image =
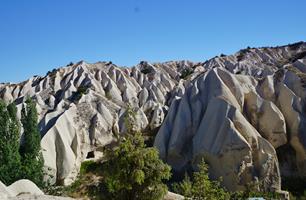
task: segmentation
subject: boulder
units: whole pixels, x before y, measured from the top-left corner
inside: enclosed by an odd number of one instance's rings
[[[17,181],[10,185],[11,186],[5,186],[1,181],[0,184],[0,195],[1,199],[5,199],[13,197],[15,197],[26,194],[31,195],[43,195],[44,193],[32,182],[28,180],[24,179]]]

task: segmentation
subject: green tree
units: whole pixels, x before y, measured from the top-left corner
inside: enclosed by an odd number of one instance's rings
[[[199,167],[199,171],[195,172],[193,172],[192,177],[191,176],[192,180],[190,178],[186,173],[184,180],[182,182],[173,184],[173,188],[175,192],[181,194],[187,198],[190,198],[194,200],[228,200],[230,196],[229,197],[229,193],[224,190],[220,185],[220,180],[218,181],[213,181],[209,179],[208,172],[208,167],[206,163],[205,163],[203,159],[198,166]]]
[[[202,160],[198,167],[199,171],[193,173],[191,178],[186,174],[184,179],[182,182],[173,184],[173,190],[177,193],[181,194],[187,198],[187,199],[198,200],[244,200],[250,197],[263,197],[266,199],[278,199],[281,197],[275,192],[262,192],[257,189],[261,187],[259,183],[250,183],[246,185],[246,189],[243,191],[229,192],[222,188],[220,184],[221,179],[214,181],[209,179],[208,172],[208,165]]]
[[[7,105],[1,99],[0,104],[0,179],[3,183],[8,185],[14,182],[19,179],[20,169],[19,141],[19,137],[20,127],[18,119],[16,115],[17,109],[14,103]]]
[[[268,200],[275,199],[280,199],[280,195],[278,193],[274,192],[268,192],[260,191],[260,188],[263,188],[261,182],[251,182],[247,184],[244,191],[240,191],[232,192],[231,194],[231,198],[229,199],[236,200],[242,200],[247,199],[250,197],[262,197]]]
[[[21,115],[21,121],[24,131],[23,135],[24,139],[22,146],[20,148],[20,152],[22,159],[22,173],[21,177],[32,181],[41,187],[43,183],[43,157],[42,157],[40,144],[41,136],[39,131],[37,122],[38,120],[38,116],[35,103],[32,99],[28,98],[25,103],[27,104],[22,108]]]
[[[103,176],[102,185],[105,189],[105,198],[108,199],[133,200],[158,200],[163,198],[167,191],[167,187],[163,182],[163,180],[169,180],[171,175],[169,166],[163,163],[159,158],[158,152],[156,148],[146,148],[143,137],[141,133],[136,131],[132,131],[132,126],[128,121],[128,119],[135,116],[130,108],[128,107],[126,119],[127,133],[123,136],[119,138],[118,146],[112,149],[108,149],[105,151],[107,160],[102,167]]]
[[[103,165],[103,184],[106,188],[108,193],[107,196],[110,199],[143,200],[157,200],[162,198],[167,193],[167,186],[161,181],[170,179],[170,167],[162,162],[159,158],[158,151],[154,148],[147,148],[145,147],[143,138],[141,134],[137,132],[133,135],[128,134],[124,137],[119,140],[121,140],[119,146],[112,150],[107,150],[106,156],[109,160]]]

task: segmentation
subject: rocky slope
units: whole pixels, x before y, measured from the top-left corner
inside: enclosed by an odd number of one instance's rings
[[[55,196],[46,195],[32,182],[28,180],[25,179],[17,181],[9,186],[5,186],[0,180],[0,199],[3,200],[73,200],[74,198],[67,197]],[[169,192],[165,195],[164,200],[183,200],[184,198],[183,196],[170,192]],[[78,198],[76,199],[84,200],[88,199],[87,197],[81,197],[83,198]]]
[[[5,186],[0,180],[0,199],[3,200],[53,200],[73,200],[70,198],[62,197],[58,197],[46,195],[32,182],[28,180],[23,179],[18,181],[14,183],[9,186]]]
[[[306,112],[305,100],[306,46],[304,42],[294,45],[279,48],[261,49],[252,49],[244,50],[243,58],[237,59],[242,54],[221,58],[216,58],[208,62],[208,66],[213,66],[206,73],[202,73],[187,86],[185,94],[180,98],[173,100],[167,116],[155,139],[155,145],[160,151],[161,157],[169,163],[175,171],[180,172],[196,167],[197,163],[204,157],[210,166],[210,175],[214,178],[222,177],[224,185],[231,190],[242,190],[248,182],[257,182],[267,190],[280,190],[281,186],[280,176],[306,176]]]
[[[89,156],[102,157],[99,148],[112,142],[115,135],[124,131],[124,113],[127,105],[134,107],[137,113],[136,128],[152,132],[161,125],[174,93],[182,95],[184,91],[184,81],[180,80],[181,72],[192,67],[197,71],[203,69],[200,65],[189,62],[172,62],[152,65],[145,62],[131,68],[122,68],[110,63],[102,62],[91,64],[80,62],[79,63],[54,70],[43,77],[36,76],[24,82],[17,84],[0,84],[0,97],[7,102],[15,101],[18,107],[19,115],[23,103],[28,96],[36,99],[39,116],[39,124],[41,133],[43,137],[41,144],[47,172],[53,178],[52,183],[56,182],[68,185],[76,176],[81,162]]]
[[[158,131],[155,145],[159,148],[162,157],[178,172],[193,167],[203,155],[210,164],[213,177],[223,176],[225,185],[233,190],[241,188],[246,183],[254,179],[264,180],[267,185],[269,180],[265,176],[269,177],[274,188],[280,189],[280,174],[291,175],[305,175],[305,149],[306,145],[305,126],[305,103],[306,43],[302,43],[272,48],[250,48],[240,51],[233,55],[216,57],[205,62],[195,63],[186,61],[159,63],[152,64],[144,62],[130,68],[117,66],[109,62],[100,62],[93,64],[82,62],[53,70],[43,77],[36,76],[24,82],[16,84],[4,83],[0,85],[0,97],[8,102],[15,101],[20,111],[22,104],[28,96],[36,99],[39,113],[39,126],[43,138],[41,143],[46,169],[53,183],[69,184],[76,177],[81,162],[90,157],[98,158],[102,156],[101,147],[110,144],[116,135],[125,131],[124,118],[127,105],[132,106],[136,111],[135,129],[142,129],[147,134],[154,134]]]

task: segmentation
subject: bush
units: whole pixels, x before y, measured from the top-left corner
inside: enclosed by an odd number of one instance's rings
[[[92,173],[96,172],[100,165],[94,161],[92,160],[88,161],[86,161],[81,164],[80,171],[80,175],[83,175],[90,172],[94,172]]]
[[[250,183],[246,186],[246,190],[244,191],[239,191],[230,193],[230,199],[237,200],[242,200],[247,199],[251,197],[262,197],[268,200],[279,199],[280,199],[280,195],[275,192],[264,192],[260,191],[261,186],[260,183]]]
[[[181,79],[185,79],[186,80],[187,79],[189,75],[190,75],[195,71],[191,68],[185,68],[182,72],[180,77]]]
[[[278,199],[280,198],[278,194],[274,192],[262,192],[258,191],[259,185],[252,183],[248,184],[245,191],[229,192],[222,188],[220,182],[221,184],[222,179],[214,181],[209,179],[208,172],[208,167],[206,163],[205,163],[203,159],[199,166],[199,171],[193,173],[191,178],[186,174],[184,179],[182,182],[173,184],[173,188],[174,192],[181,194],[187,198],[198,200],[230,200],[228,199],[235,200],[243,200],[247,199],[251,197],[263,197],[267,199]]]
[[[159,158],[158,151],[154,148],[146,148],[141,133],[136,132],[134,135],[128,134],[120,139],[119,146],[112,150],[106,151],[106,156],[108,160],[103,166],[103,185],[105,186],[106,190],[105,196],[109,199],[144,200],[156,200],[161,199],[167,193],[167,186],[161,181],[170,179],[170,167],[162,162]]]
[[[152,72],[152,69],[148,68],[145,68],[141,70],[141,73],[146,74],[148,74]]]
[[[242,61],[244,57],[245,56],[241,53],[239,53],[236,57],[238,62]]]
[[[169,166],[165,164],[159,159],[159,155],[156,148],[148,148],[145,146],[144,139],[141,133],[133,130],[133,120],[136,115],[130,107],[128,107],[126,114],[125,120],[127,131],[124,136],[119,138],[118,145],[114,149],[109,148],[105,150],[105,156],[107,161],[102,165],[102,171],[103,177],[101,186],[104,194],[106,199],[135,200],[158,200],[163,198],[167,191],[167,186],[162,182],[169,179],[171,175]]]
[[[86,92],[88,88],[89,87],[83,86],[79,86],[77,90],[77,94],[78,93],[82,95],[84,95]]]
[[[67,66],[73,66],[74,64],[75,63],[71,62],[65,66],[69,67]]]
[[[71,98],[69,99],[71,100],[75,102],[75,101],[79,101],[84,94],[86,94],[88,87],[89,86],[80,86],[78,87],[76,92],[73,92],[73,94]]]
[[[206,163],[205,163],[203,159],[202,162],[198,165],[199,169],[199,171],[193,173],[191,178],[186,174],[184,179],[182,182],[173,184],[174,193],[175,192],[181,194],[186,197],[192,199],[199,200],[203,200],[207,199],[212,200],[228,200],[229,198],[229,193],[224,190],[220,185],[221,180],[217,181],[211,181],[208,176],[208,167]]]

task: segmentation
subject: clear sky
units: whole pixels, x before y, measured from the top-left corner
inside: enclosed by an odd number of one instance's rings
[[[179,60],[186,59],[194,61],[203,61],[221,53],[230,54],[248,46],[252,47],[282,45],[299,41],[306,41],[306,0],[164,0],[0,0],[0,82],[14,82],[24,80],[34,75],[45,75],[47,71],[80,60],[84,60],[88,62],[109,61],[119,65],[130,66],[137,64],[140,60],[156,61]]]

